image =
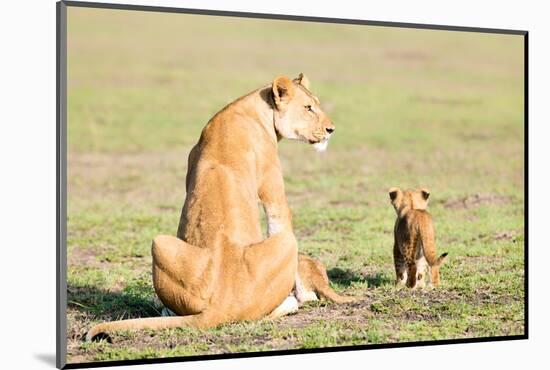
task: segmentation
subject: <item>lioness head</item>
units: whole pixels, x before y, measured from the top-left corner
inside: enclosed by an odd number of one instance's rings
[[[428,190],[424,188],[413,190],[407,190],[403,191],[398,188],[394,187],[389,189],[389,194],[391,202],[395,209],[398,214],[401,214],[401,211],[405,209],[412,209],[423,210],[427,209],[430,194]]]
[[[327,149],[328,141],[335,129],[334,125],[330,119],[321,108],[319,99],[309,91],[309,81],[306,76],[300,73],[299,77],[293,80],[283,76],[274,79],[272,85],[272,93],[274,105],[274,122],[277,133],[280,137],[291,139],[300,140],[313,145],[317,151],[323,151]]]

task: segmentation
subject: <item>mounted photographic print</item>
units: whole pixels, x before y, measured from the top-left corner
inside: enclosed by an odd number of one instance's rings
[[[526,182],[527,167],[526,32],[337,19],[71,2],[60,2],[58,9],[58,365],[67,368],[427,345],[527,338],[527,287]]]

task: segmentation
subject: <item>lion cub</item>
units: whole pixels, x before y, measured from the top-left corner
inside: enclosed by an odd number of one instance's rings
[[[394,230],[394,260],[397,278],[396,285],[406,284],[409,288],[424,287],[424,274],[427,263],[430,271],[430,282],[434,287],[440,284],[440,268],[448,253],[443,254],[438,258],[436,257],[435,234],[431,215],[426,209],[428,204],[429,190],[423,189],[402,191],[398,188],[390,188],[389,195],[397,214]]]

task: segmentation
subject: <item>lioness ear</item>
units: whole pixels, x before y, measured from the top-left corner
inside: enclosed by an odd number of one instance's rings
[[[429,196],[430,196],[430,192],[427,189],[423,188],[421,190],[422,195],[424,199],[424,200],[428,200]]]
[[[401,191],[399,188],[393,187],[388,190],[388,192],[391,200],[393,203]]]
[[[295,82],[301,85],[307,89],[308,90],[310,90],[310,82],[308,78],[302,73],[300,73],[298,77],[293,80]]]
[[[294,95],[294,88],[293,84],[290,79],[284,76],[280,76],[273,80],[272,89],[274,100],[276,105],[279,109],[285,105],[291,100]]]

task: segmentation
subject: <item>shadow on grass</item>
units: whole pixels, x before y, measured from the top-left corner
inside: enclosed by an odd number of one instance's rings
[[[138,284],[138,285],[129,286],[120,291],[114,291],[106,290],[91,286],[81,286],[69,285],[67,291],[67,297],[68,307],[72,308],[98,319],[107,321],[131,318],[158,316],[160,315],[159,309],[156,305],[154,299],[155,295],[152,288]]]
[[[344,270],[336,267],[326,271],[331,282],[346,287],[350,286],[353,283],[367,283],[369,287],[378,287],[382,285],[392,284],[393,280],[389,279],[388,277],[381,273],[377,273],[373,275],[363,275],[355,273],[350,270]]]
[[[109,321],[132,318],[160,316],[160,307],[155,299],[156,295],[151,285],[143,281],[139,280],[121,290],[108,290],[89,285],[81,286],[70,284],[67,290],[68,307],[85,314],[90,319],[96,320]],[[349,287],[354,283],[367,283],[369,288],[392,284],[393,280],[380,273],[372,275],[362,275],[349,270],[345,270],[336,267],[327,271],[328,276],[332,283],[345,287]]]

